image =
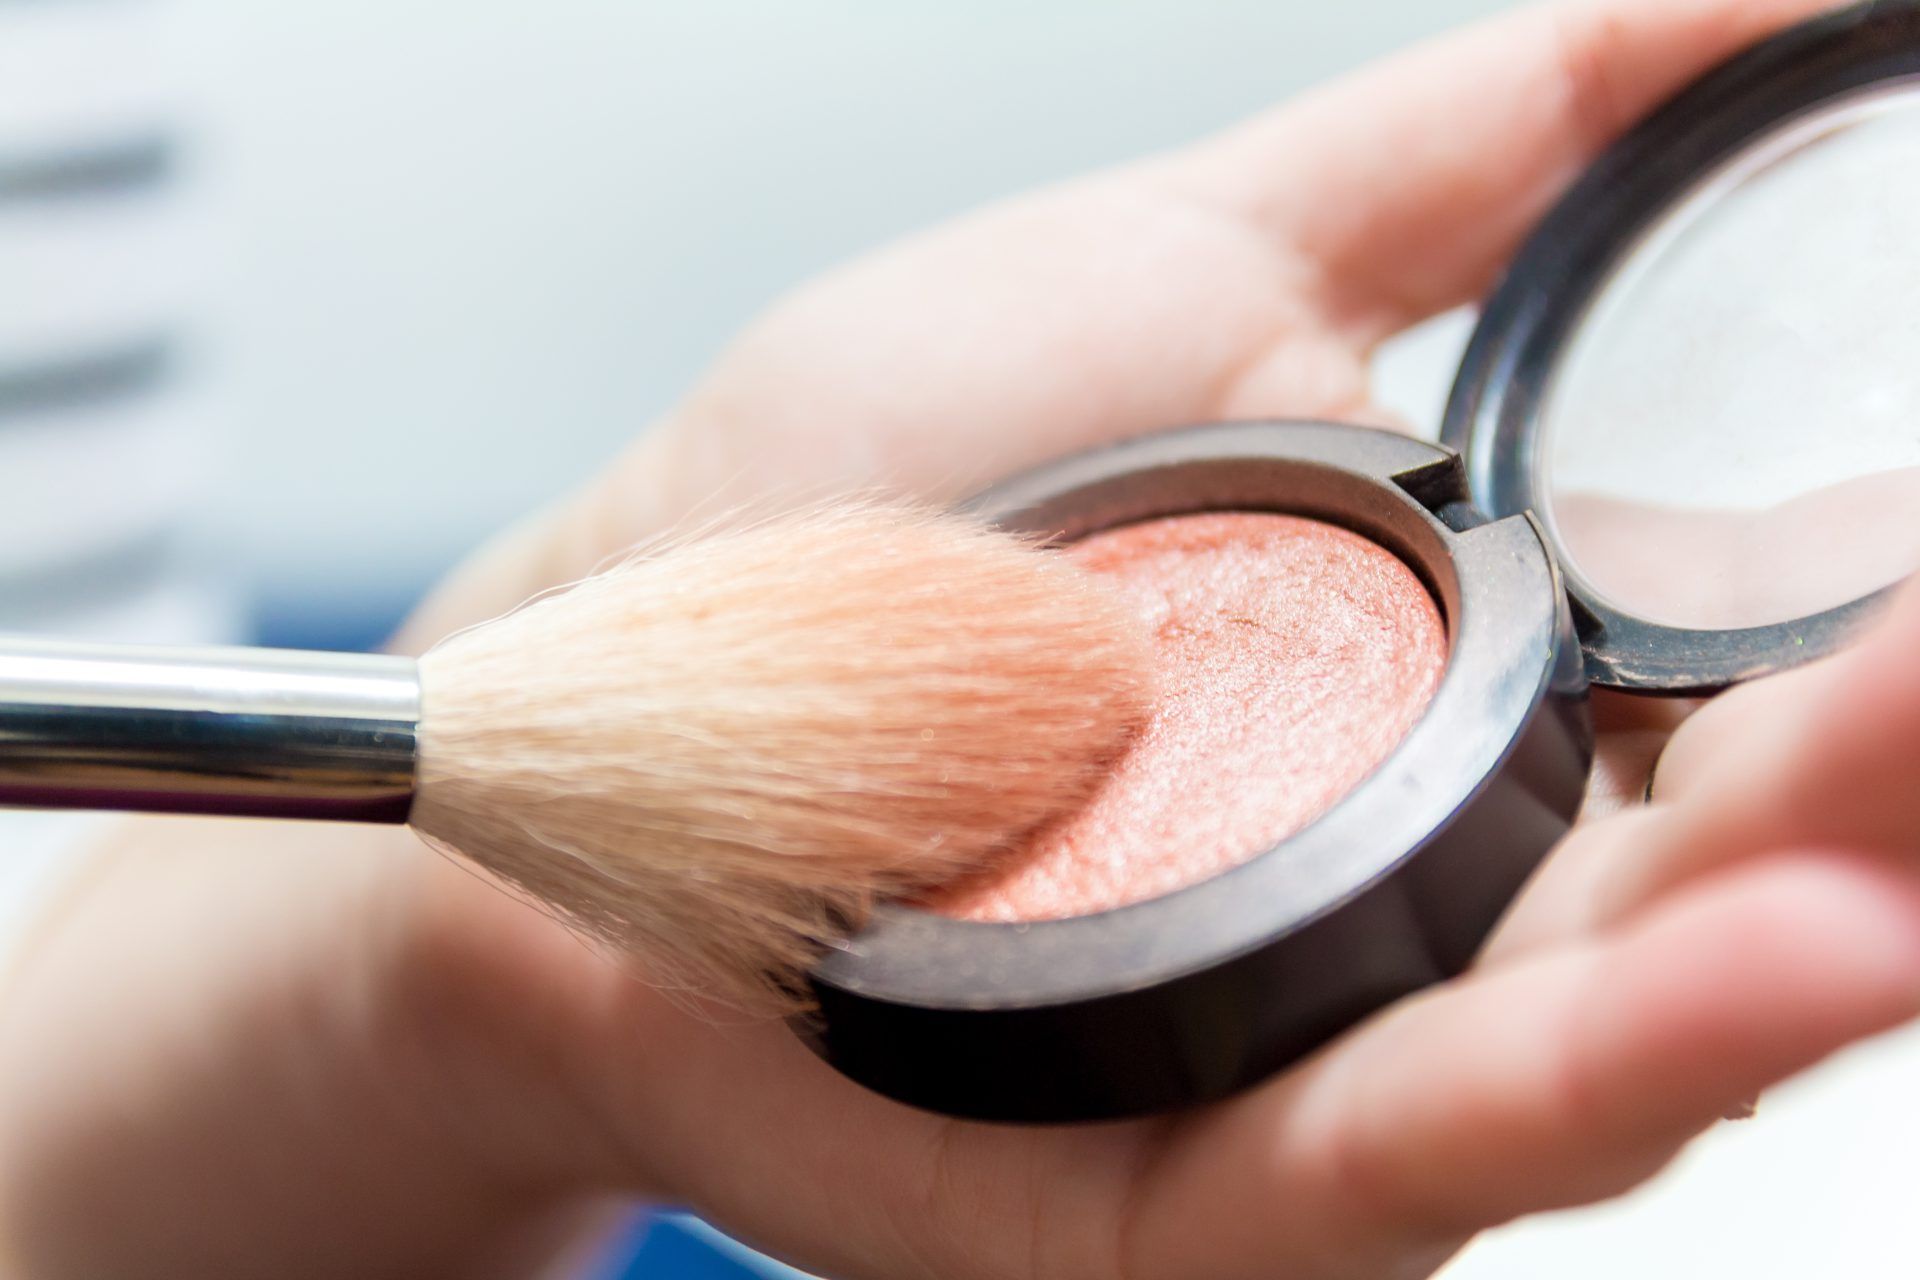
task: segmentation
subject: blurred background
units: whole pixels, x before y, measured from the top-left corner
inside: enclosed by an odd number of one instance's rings
[[[349,645],[375,640],[436,575],[486,535],[584,478],[679,396],[734,330],[783,289],[862,249],[1001,195],[1192,138],[1390,47],[1499,6],[1480,0],[1379,3],[1357,10],[1225,0],[1089,0],[943,5],[854,0],[548,1],[339,0],[319,5],[228,0],[0,0],[0,174],[26,164],[93,175],[0,203],[0,360],[121,356],[162,341],[169,365],[95,431],[123,465],[92,465],[41,494],[51,522],[0,531],[0,544],[78,537],[74,489],[128,532],[172,514],[189,553],[236,585],[247,624],[276,640]]]
[[[1261,0],[976,0],[966,5],[852,0],[327,0],[0,0],[0,627],[154,640],[237,639],[348,649],[376,644],[436,576],[484,537],[583,480],[676,399],[732,333],[787,286],[874,244],[1004,194],[1193,138],[1390,49],[1504,6],[1488,0],[1376,0],[1366,5],[1287,5]],[[1910,1035],[1866,1047],[1765,1103],[1758,1121],[1717,1131],[1653,1188],[1621,1205],[1538,1220],[1492,1235],[1447,1273],[1454,1280],[1518,1277],[1912,1275],[1920,1255],[1910,1202],[1920,1185],[1920,1123],[1902,1102],[1916,1048]],[[695,1223],[641,1222],[606,1262],[605,1274],[676,1278],[790,1274],[714,1240]],[[1431,432],[1470,316],[1427,325],[1381,357],[1386,400]],[[0,827],[22,849],[30,827]]]

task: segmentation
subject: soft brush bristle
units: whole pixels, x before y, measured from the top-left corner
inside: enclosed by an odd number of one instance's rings
[[[649,979],[757,1012],[794,1008],[804,970],[880,897],[900,893],[976,864],[1086,796],[1145,711],[1146,648],[1116,601],[1059,557],[961,518],[864,504],[804,514],[700,541],[620,567],[444,643],[422,661],[425,703],[414,827],[556,908],[579,927],[638,955]]]

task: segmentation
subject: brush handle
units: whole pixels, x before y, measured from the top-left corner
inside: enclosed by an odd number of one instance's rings
[[[420,691],[417,664],[409,658],[237,648],[170,648],[41,641],[0,637],[0,805],[72,809],[107,809],[405,823],[413,794]]]

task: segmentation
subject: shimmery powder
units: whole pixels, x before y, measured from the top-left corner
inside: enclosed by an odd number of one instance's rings
[[[921,904],[945,916],[984,921],[1034,921],[1082,915],[1160,896],[1239,864],[1314,821],[1377,767],[1419,719],[1448,661],[1445,628],[1430,593],[1398,557],[1361,536],[1319,521],[1271,514],[1219,513],[1156,520],[1094,535],[1067,549],[1071,556],[1124,591],[1156,635],[1158,700],[1152,720],[1087,806],[1037,834],[1030,847],[989,872],[943,889]]]

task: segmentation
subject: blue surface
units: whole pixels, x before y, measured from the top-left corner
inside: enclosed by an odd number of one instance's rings
[[[629,1239],[617,1246],[603,1268],[587,1280],[769,1280],[794,1274],[774,1264],[756,1266],[742,1252],[734,1254],[736,1247],[716,1242],[707,1229],[691,1221],[661,1214],[644,1219],[636,1227]]]
[[[383,645],[427,591],[424,585],[367,590],[351,599],[331,599],[323,601],[277,599],[256,592],[249,611],[253,643],[267,647],[351,651],[374,651]]]

